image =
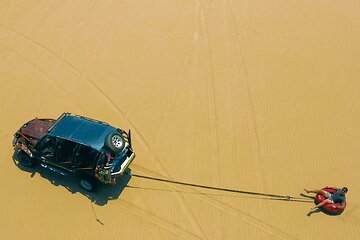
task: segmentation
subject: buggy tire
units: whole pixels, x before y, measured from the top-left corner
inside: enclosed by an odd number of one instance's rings
[[[98,183],[97,182],[95,178],[90,175],[86,174],[80,174],[78,178],[78,183],[81,188],[89,192],[94,192],[97,188]]]
[[[32,158],[23,151],[21,150],[18,154],[18,159],[20,164],[25,167],[29,168],[33,168],[36,164],[36,160],[33,158]]]
[[[125,145],[125,141],[123,138],[119,133],[115,132],[112,132],[108,134],[105,139],[105,145],[107,149],[116,154],[122,151]]]

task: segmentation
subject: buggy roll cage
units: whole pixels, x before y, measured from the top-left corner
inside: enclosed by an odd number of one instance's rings
[[[131,132],[130,128],[128,132],[126,132],[118,127],[117,130],[128,142],[131,149],[132,148],[131,137]],[[49,133],[59,122],[66,117],[71,115],[71,113],[69,112],[64,112],[55,122],[48,130]],[[76,118],[79,118],[95,122],[100,123],[105,125],[110,126],[107,122],[100,121],[92,118],[86,117],[79,115],[75,115]]]

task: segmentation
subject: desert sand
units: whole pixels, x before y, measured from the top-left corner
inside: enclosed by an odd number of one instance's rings
[[[221,239],[360,239],[360,194],[358,190],[360,166],[360,30],[360,2],[355,0],[333,1],[297,1],[175,0],[129,1],[101,0],[56,1],[0,0],[0,191],[0,240],[23,239]],[[131,167],[133,175],[114,187],[102,187],[97,193],[89,194],[79,189],[74,179],[63,178],[44,171],[20,168],[13,160],[12,136],[24,122],[37,117],[57,118],[63,112],[85,115],[132,131],[133,146],[137,156]],[[300,195],[304,188],[320,188],[325,186],[349,187],[348,206],[341,216],[329,216],[322,212],[308,213],[314,202]],[[296,197],[290,201],[274,197],[219,191],[148,179],[141,176],[236,190]]]

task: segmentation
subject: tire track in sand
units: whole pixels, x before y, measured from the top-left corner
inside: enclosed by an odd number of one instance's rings
[[[31,31],[33,31],[36,26],[40,23],[43,16],[47,14],[48,11],[50,11],[51,7],[56,4],[56,1],[54,5],[54,3],[48,5],[44,7],[43,11],[39,14],[38,15],[36,20],[32,27],[29,28],[25,33],[21,33],[15,30],[7,25],[9,23],[0,23],[0,27],[2,28],[2,33],[6,30],[11,32],[17,35],[19,35],[23,37],[28,35]],[[13,49],[14,49],[22,43],[20,42],[21,43],[16,43],[15,46],[10,49],[7,54],[4,54],[0,61],[2,61],[6,59],[11,53]],[[10,10],[9,9],[8,14],[10,14]]]
[[[209,81],[208,88],[208,108],[210,117],[209,120],[210,124],[210,128],[215,130],[211,131],[213,136],[209,138],[214,142],[211,144],[215,146],[215,159],[217,162],[217,169],[220,169],[220,146],[219,139],[218,120],[219,118],[217,114],[216,103],[215,82],[214,76],[212,54],[209,37],[208,31],[208,27],[206,21],[206,17],[205,13],[209,5],[210,1],[205,2],[201,0],[196,2],[196,6],[198,14],[198,19],[199,25],[198,27],[202,37],[202,47],[204,55],[203,56],[203,61],[205,68],[205,78]],[[217,172],[218,177],[217,182],[220,183],[220,174],[221,173]]]
[[[165,52],[163,51],[168,52],[164,49],[166,49],[165,44],[171,37],[173,35],[173,31],[180,15],[184,7],[184,1],[180,0],[180,5],[175,13],[173,18],[169,21],[169,26],[166,31],[166,36],[162,39],[160,44],[159,45],[158,49],[152,58],[153,59],[152,64],[152,68],[151,66],[152,71],[148,71],[145,78],[143,79],[147,79],[151,78],[152,72],[157,69],[158,65],[156,60]],[[149,81],[142,81],[140,86],[139,87],[140,91],[139,92],[145,91],[148,89]],[[137,106],[140,103],[142,96],[140,93],[134,102],[133,106]]]
[[[191,196],[210,205],[218,209],[228,215],[235,217],[248,224],[260,230],[265,232],[269,235],[276,237],[277,239],[288,240],[292,239],[293,240],[298,240],[298,239],[290,234],[283,231],[255,217],[254,217],[247,213],[222,202],[222,201],[217,200],[212,197],[206,196],[199,196],[193,195]]]
[[[163,172],[170,179],[170,175],[161,161],[149,143],[135,124],[115,102],[108,96],[106,92],[93,81],[89,77],[85,76],[82,72],[79,71],[80,76],[82,76],[84,80],[94,88],[101,94],[103,98],[105,98],[109,105],[113,107],[114,111],[127,121],[131,127],[141,139],[143,144],[148,150],[155,160],[159,165],[159,170]],[[206,235],[198,221],[195,215],[186,202],[185,198],[180,194],[176,194],[176,197],[180,206],[186,215],[192,226],[199,234],[206,238]],[[171,26],[168,31],[171,33],[172,32],[177,18],[183,8],[183,4],[181,4],[179,9],[175,17],[172,21]],[[105,38],[103,36],[103,41]],[[96,55],[95,53],[93,57]],[[103,34],[106,35],[107,33]]]
[[[28,58],[15,50],[13,50],[13,54],[16,55],[21,58],[28,64],[31,66],[42,75],[43,75],[46,80],[50,79],[52,81],[47,81],[58,91],[56,92],[60,94],[65,98],[63,99],[68,99],[69,96],[71,101],[72,102],[76,102],[77,105],[85,112],[86,112],[86,110],[84,106],[80,103],[76,101],[75,100],[67,89],[63,87],[59,84],[57,80],[49,76],[48,72],[47,72]],[[55,63],[55,65],[54,68],[56,65]]]
[[[152,213],[131,203],[124,200],[120,200],[120,202],[115,202],[116,205],[126,210],[139,217],[160,227],[181,237],[187,239],[205,239],[185,229],[178,225],[158,216],[158,215]]]
[[[243,81],[246,89],[247,95],[245,99],[248,101],[248,115],[249,128],[251,139],[251,143],[253,151],[253,157],[255,164],[255,169],[256,179],[260,179],[261,188],[266,192],[266,182],[264,178],[264,170],[262,166],[262,162],[264,158],[262,153],[260,137],[256,116],[254,100],[249,81],[248,73],[245,59],[240,35],[237,29],[237,26],[235,18],[230,6],[227,0],[224,0],[228,21],[233,25],[232,28],[234,33],[236,37],[235,41],[237,46],[237,50],[238,54],[236,54],[236,61],[237,69],[239,76],[243,75]]]
[[[81,71],[62,56],[61,56],[54,51],[49,48],[45,45],[31,38],[26,35],[8,27],[1,24],[0,25],[1,27],[5,28],[10,31],[20,36],[26,40],[32,43],[45,50],[45,51],[50,53],[66,65],[75,72],[79,74],[81,74]]]
[[[231,18],[229,19],[233,24],[237,39],[238,46],[244,73],[245,74],[244,79],[248,96],[247,95],[249,110],[249,122],[251,125],[250,131],[255,133],[252,138],[252,142],[254,157],[257,162],[256,165],[260,167],[260,169],[255,167],[257,178],[261,180],[262,186],[265,186],[263,175],[263,170],[261,167],[261,161],[262,158],[260,141],[256,118],[253,98],[248,80],[248,75],[244,55],[242,51],[239,33],[237,32],[235,20],[232,12],[229,13],[230,10],[228,5],[225,0],[227,10],[228,18],[230,13]],[[284,240],[291,239],[296,239],[295,237],[267,223],[240,210],[236,209],[225,203],[216,199],[206,196],[198,195],[200,196],[191,196],[210,205],[229,215],[236,217],[249,224],[265,232],[270,235]],[[204,50],[207,54],[205,55],[210,58],[207,68],[213,75],[212,67],[210,43],[207,32],[206,20],[204,10],[201,13],[201,22],[202,30],[204,30]],[[212,74],[212,82],[213,92],[215,95],[214,78]],[[179,190],[181,188],[170,186],[173,189]],[[238,62],[238,72],[241,69],[239,61]],[[213,103],[215,107],[215,97],[213,94]]]
[[[7,25],[8,23],[9,17],[11,12],[12,12],[15,5],[15,0],[13,0],[12,2],[11,0],[10,6],[7,11],[6,14],[4,14],[3,20],[2,18],[0,25],[1,24]],[[5,29],[3,28],[0,33],[0,38],[4,33]]]
[[[297,240],[297,238],[286,232],[265,222],[260,219],[253,216],[243,211],[232,206],[217,199],[212,196],[206,195],[195,188],[187,186],[180,186],[165,182],[161,182],[165,185],[174,190],[181,192],[187,192],[190,188],[192,192],[198,194],[189,194],[189,196],[208,205],[217,209],[225,214],[229,216],[234,217],[245,223],[250,225],[255,228],[264,232],[271,236],[278,238],[276,239],[289,240]],[[137,172],[143,175],[148,175],[159,177],[164,177],[155,172],[143,167],[134,164],[137,168]]]
[[[256,228],[261,230],[272,236],[285,240],[290,239],[297,239],[286,232],[281,231],[281,230],[266,223],[261,220],[250,215],[240,210],[234,208],[225,203],[215,199],[205,196],[199,195],[201,196],[191,196],[203,202],[216,208],[228,215],[233,216],[251,225]],[[204,52],[206,52],[206,56],[211,58],[210,44],[207,33],[207,29],[204,8],[201,13],[199,10],[199,17],[200,19],[202,32],[205,32],[205,37],[203,45]],[[143,168],[143,172],[139,169],[142,174],[146,172],[150,172],[158,176],[158,174],[148,169]],[[169,187],[176,190],[181,190],[181,188],[173,186],[170,184],[164,183]],[[207,70],[212,73],[212,64],[207,63]],[[214,79],[212,76],[212,90],[214,94]],[[251,94],[249,86],[247,82],[247,88],[248,94]],[[258,140],[258,144],[253,144],[259,149],[260,145]],[[253,101],[248,105],[253,106]],[[187,187],[182,187],[185,189],[190,189]],[[254,111],[252,115],[254,118]],[[214,100],[212,104],[215,104]],[[259,153],[259,150],[256,152]],[[140,166],[137,168],[141,168]],[[215,98],[212,99],[215,100]]]

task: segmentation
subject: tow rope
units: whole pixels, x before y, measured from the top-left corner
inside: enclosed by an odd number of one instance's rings
[[[166,179],[158,178],[147,176],[135,174],[131,174],[131,176],[146,179],[157,181],[166,182],[176,184],[183,185],[200,188],[209,189],[213,190],[230,192],[244,194],[262,196],[280,199],[281,200],[291,201],[292,200],[302,200],[305,202],[314,202],[308,200],[310,199],[297,197],[286,195],[282,195],[265,193],[257,192],[246,191],[234,189],[224,188],[209,186],[202,185],[189,183],[170,180]]]

